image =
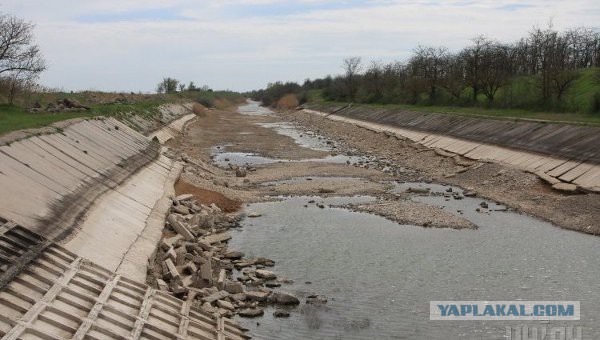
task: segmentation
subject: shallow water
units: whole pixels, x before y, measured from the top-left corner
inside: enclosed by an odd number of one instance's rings
[[[340,181],[344,182],[348,181],[353,182],[357,181],[362,180],[368,183],[369,181],[361,178],[353,177],[336,177],[314,176],[307,177],[296,177],[288,179],[272,181],[264,182],[260,184],[263,186],[274,186],[282,184],[293,184],[306,183],[312,181]]]
[[[304,162],[322,162],[338,164],[351,164],[356,163],[363,159],[363,158],[356,156],[349,156],[340,154],[338,155],[331,155],[321,158],[314,158],[297,160],[281,159],[266,157],[253,153],[235,152],[223,152],[223,146],[219,149],[213,148],[213,162],[221,167],[228,167],[230,164],[239,166],[268,164],[289,162],[293,163]]]
[[[251,100],[247,100],[247,104],[239,106],[238,108],[238,112],[242,114],[251,115],[273,115],[276,113],[274,112],[268,108],[261,106],[260,107],[260,102],[255,101]]]
[[[431,229],[397,224],[378,216],[329,207],[322,209],[306,202],[316,198],[302,197],[288,198],[280,202],[252,204],[248,209],[264,214],[260,217],[244,220],[242,229],[234,233],[230,248],[242,250],[249,256],[267,256],[276,261],[275,273],[294,279],[295,284],[285,285],[280,289],[303,297],[312,292],[326,295],[330,301],[320,309],[302,304],[293,310],[290,319],[272,319],[272,309],[266,310],[265,317],[257,319],[240,319],[243,325],[251,329],[251,335],[259,339],[505,339],[505,326],[541,325],[534,321],[429,321],[429,300],[580,300],[582,321],[553,321],[542,326],[583,326],[584,339],[599,338],[600,292],[597,284],[600,273],[596,258],[600,250],[600,240],[595,237],[556,228],[550,224],[518,213],[492,210],[502,207],[489,202],[490,211],[476,212],[483,199],[466,197],[460,200],[442,196],[447,186],[438,186],[433,195],[414,195],[414,200],[441,206],[451,212],[463,211],[463,216],[479,226],[478,230]],[[317,202],[333,205],[347,203],[346,199],[317,198]]]
[[[308,131],[308,132],[299,130],[296,126],[288,123],[259,123],[260,126],[274,129],[278,133],[293,138],[296,144],[303,147],[319,151],[333,151],[334,142],[312,132]]]

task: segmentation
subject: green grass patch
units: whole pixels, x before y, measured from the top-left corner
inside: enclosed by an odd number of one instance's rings
[[[74,118],[91,116],[90,112],[74,112],[50,114],[44,113],[31,113],[17,106],[6,104],[0,104],[0,135],[4,134],[11,131],[32,128],[37,128],[49,125],[56,122]]]

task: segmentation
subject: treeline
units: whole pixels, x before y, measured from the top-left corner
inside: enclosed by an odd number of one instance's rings
[[[306,81],[297,89],[292,83],[285,86],[300,94],[317,89],[325,100],[366,103],[434,105],[485,106],[508,108],[555,110],[600,111],[600,70],[600,33],[588,28],[577,28],[559,32],[550,28],[546,29],[534,28],[528,35],[513,43],[503,43],[482,36],[474,39],[470,45],[455,53],[450,52],[447,48],[418,46],[408,60],[386,63],[374,62],[364,66],[360,58],[347,58],[343,63],[344,74]],[[255,94],[267,104],[282,91],[279,86],[272,86]],[[579,83],[588,91],[595,91],[588,96],[567,95]]]

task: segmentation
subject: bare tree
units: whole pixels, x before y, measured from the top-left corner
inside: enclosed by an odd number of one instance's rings
[[[34,25],[16,17],[4,14],[0,14],[0,77],[5,85],[4,88],[10,103],[12,104],[19,93],[28,90],[41,71],[46,69],[45,63],[38,46],[34,44],[33,33]]]
[[[183,83],[180,83],[179,86],[179,92],[181,92],[185,91],[186,87],[187,86]]]
[[[414,50],[414,54],[409,63],[412,69],[413,76],[421,78],[428,86],[429,90],[429,97],[431,101],[435,101],[437,98],[437,90],[440,85],[440,81],[444,78],[445,67],[448,57],[448,50],[444,47],[427,47],[419,46]]]
[[[345,77],[344,79],[346,84],[347,92],[346,92],[348,99],[353,100],[355,99],[358,86],[358,82],[357,79],[362,67],[361,66],[361,57],[351,57],[345,59],[343,63],[343,67],[345,71]]]
[[[480,81],[481,89],[487,98],[489,103],[492,103],[498,90],[507,84],[510,80],[512,76],[512,65],[510,55],[510,47],[499,43],[494,42],[489,44],[482,50],[481,63],[481,77]]]
[[[483,50],[491,44],[491,40],[482,35],[472,39],[473,44],[463,50],[460,54],[465,63],[465,83],[473,89],[473,102],[477,102],[477,97],[479,93],[481,85],[481,67]]]
[[[0,16],[0,75],[12,72],[19,72],[23,75],[28,74],[37,74],[46,69],[45,63],[38,46],[34,44],[33,35],[33,24],[13,16],[2,14]]]

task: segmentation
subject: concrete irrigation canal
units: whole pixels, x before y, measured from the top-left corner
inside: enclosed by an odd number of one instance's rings
[[[543,327],[576,327],[585,339],[600,339],[600,292],[597,288],[600,268],[594,259],[600,251],[600,176],[600,128],[526,122],[502,122],[412,113],[404,114],[320,105],[277,113],[250,101],[237,108],[192,113],[191,104],[163,106],[158,120],[137,117],[73,120],[35,131],[20,131],[0,139],[0,333],[3,339],[401,339],[505,339],[507,327],[519,326],[513,321],[430,321],[430,301],[581,301],[580,321],[528,321],[528,325]]]

